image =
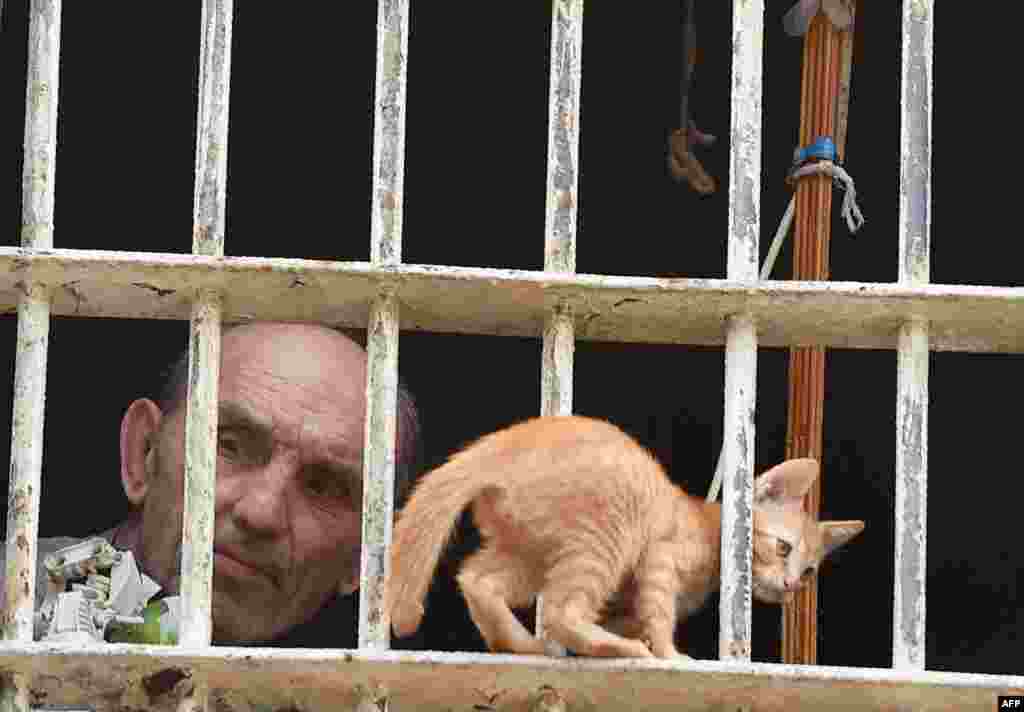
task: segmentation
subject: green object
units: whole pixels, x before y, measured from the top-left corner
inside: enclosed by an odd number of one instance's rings
[[[160,644],[173,645],[178,643],[178,624],[177,607],[171,601],[176,602],[176,597],[172,599],[163,599],[152,601],[143,609],[142,616],[145,622],[141,624],[118,624],[109,631],[107,638],[110,642],[146,644]]]

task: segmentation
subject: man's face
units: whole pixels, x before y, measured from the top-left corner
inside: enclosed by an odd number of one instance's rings
[[[219,397],[218,454],[215,514],[213,616],[214,639],[221,641],[266,641],[311,618],[338,588],[339,582],[351,584],[358,580],[361,527],[361,478],[365,400],[365,352],[335,332],[308,326],[261,325],[233,329],[224,335]],[[146,568],[167,589],[178,592],[183,492],[185,403],[162,420],[152,474],[143,504],[142,543]]]

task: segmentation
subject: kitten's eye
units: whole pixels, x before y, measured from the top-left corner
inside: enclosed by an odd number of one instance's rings
[[[785,558],[789,555],[792,550],[792,546],[787,542],[783,540],[779,539],[777,542],[777,553],[780,557]]]

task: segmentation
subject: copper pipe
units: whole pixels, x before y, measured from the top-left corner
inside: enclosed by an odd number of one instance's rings
[[[804,41],[801,96],[800,147],[807,146],[819,137],[836,135],[835,117],[839,83],[843,41],[848,41],[850,33],[836,30],[824,14],[820,11],[812,22]],[[825,363],[825,349],[821,347],[795,347],[790,350],[789,383],[789,414],[785,457],[812,457],[821,460]],[[800,179],[796,189],[796,203],[793,278],[799,280],[829,280],[829,247],[832,212],[832,186],[829,176],[813,175]],[[813,580],[783,607],[782,658],[786,663],[815,664],[817,660],[817,581]],[[804,505],[806,510],[816,516],[820,512],[821,476],[806,497]]]

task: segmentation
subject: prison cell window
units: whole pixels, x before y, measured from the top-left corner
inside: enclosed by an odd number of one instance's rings
[[[61,0],[32,0],[29,81],[22,246],[0,248],[0,309],[18,314],[4,627],[2,708],[23,710],[37,702],[116,708],[314,709],[365,708],[387,701],[397,708],[462,709],[522,704],[573,709],[754,707],[759,710],[815,710],[833,705],[909,709],[990,709],[996,693],[1024,692],[1024,677],[924,671],[928,351],[1024,352],[1024,288],[930,285],[928,277],[932,36],[933,0],[903,3],[900,281],[893,284],[758,281],[764,0],[736,0],[734,7],[727,275],[724,279],[682,280],[576,274],[575,258],[583,5],[581,0],[553,1],[544,271],[405,265],[401,256],[409,0],[379,0],[370,262],[337,262],[224,256],[232,1],[203,2],[193,255],[55,249],[52,243]],[[725,346],[725,391],[721,624],[718,661],[594,660],[389,650],[389,622],[382,602],[388,576],[400,329],[541,338],[541,413],[572,412],[573,347],[577,340]],[[222,322],[266,319],[315,322],[369,329],[359,648],[355,651],[211,647],[212,536],[217,386]],[[48,329],[50,314],[191,321],[183,551],[183,628],[179,647],[33,643],[32,627]],[[885,669],[750,663],[751,509],[757,349],[795,344],[898,351],[896,528],[893,667]],[[296,281],[317,287],[315,299],[294,289]]]

